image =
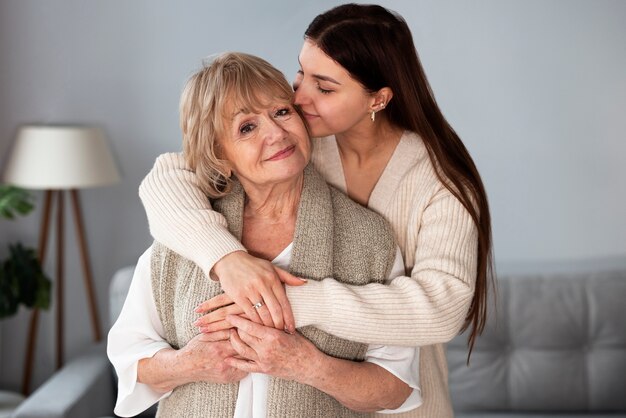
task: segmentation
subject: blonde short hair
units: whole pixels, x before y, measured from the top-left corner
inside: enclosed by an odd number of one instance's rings
[[[187,81],[180,100],[180,124],[183,135],[183,152],[186,162],[196,173],[200,188],[211,198],[218,198],[227,194],[232,186],[231,174],[226,160],[220,158],[219,147],[219,139],[225,132],[225,123],[232,115],[224,114],[228,109],[232,110],[234,105],[238,109],[253,111],[262,107],[269,98],[292,102],[293,90],[283,74],[265,60],[249,54],[234,52],[226,52],[215,57],[207,63]]]

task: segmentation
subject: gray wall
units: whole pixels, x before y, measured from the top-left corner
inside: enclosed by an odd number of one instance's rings
[[[469,148],[483,176],[491,202],[497,264],[598,259],[626,256],[625,134],[626,88],[626,1],[490,1],[468,2],[406,0],[380,2],[402,13],[412,28],[428,76],[442,109]],[[114,270],[134,262],[150,242],[144,213],[137,196],[137,186],[159,153],[181,149],[176,110],[181,86],[206,55],[225,50],[239,50],[260,55],[292,77],[296,70],[303,30],[314,15],[340,2],[246,1],[211,2],[205,1],[155,2],[147,1],[5,0],[0,3],[0,165],[4,161],[20,123],[93,123],[105,128],[124,178],[119,185],[81,192],[100,310],[105,322],[107,285]],[[66,330],[67,357],[72,357],[89,343],[91,334],[72,227],[68,219]],[[0,389],[19,389],[28,316],[25,312],[0,323]],[[14,222],[0,220],[0,255],[6,255],[6,244],[17,240],[36,246],[39,220],[39,212]],[[53,371],[53,314],[45,313],[40,324],[35,381],[38,385]],[[45,265],[52,274],[54,266],[49,260]]]

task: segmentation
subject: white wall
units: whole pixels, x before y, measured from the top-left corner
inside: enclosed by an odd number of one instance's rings
[[[614,1],[423,1],[381,1],[402,14],[411,26],[424,65],[442,109],[469,148],[484,178],[491,202],[497,264],[626,257],[625,133],[626,89],[626,2]],[[296,60],[305,26],[318,13],[341,2],[245,1],[211,2],[204,1],[156,2],[147,1],[7,0],[0,3],[0,165],[4,161],[18,126],[24,123],[95,123],[106,130],[124,178],[119,185],[82,192],[84,211],[101,315],[105,321],[107,284],[114,270],[132,263],[150,243],[145,216],[135,190],[159,153],[181,149],[176,107],[181,86],[206,55],[225,50],[241,50],[269,59],[291,79],[297,68]],[[70,358],[89,343],[91,335],[76,250],[72,245],[74,232],[68,218],[66,347]],[[28,316],[25,312],[1,323],[0,388],[19,389]],[[0,220],[0,255],[6,255],[6,244],[17,240],[36,246],[39,220],[39,212],[14,222]],[[47,312],[41,320],[35,379],[38,385],[53,371],[53,316]],[[54,265],[48,260],[47,268],[52,274]]]

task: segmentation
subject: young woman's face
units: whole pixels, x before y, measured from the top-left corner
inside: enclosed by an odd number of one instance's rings
[[[268,99],[266,104],[256,111],[242,109],[238,109],[232,106],[225,121],[225,134],[220,141],[220,145],[223,151],[223,157],[227,160],[244,187],[262,187],[291,180],[301,174],[310,159],[310,140],[305,124],[291,103],[276,99]]]
[[[295,104],[301,108],[313,137],[319,137],[347,132],[362,124],[371,123],[369,106],[372,101],[372,97],[362,86],[350,76],[349,72],[327,55],[310,40],[305,40],[299,56],[300,69],[294,82],[295,96]]]

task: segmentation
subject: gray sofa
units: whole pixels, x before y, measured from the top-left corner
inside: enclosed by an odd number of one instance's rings
[[[513,275],[500,277],[496,312],[492,314],[486,330],[476,343],[468,368],[465,336],[459,336],[448,344],[448,355],[451,396],[458,417],[568,417],[581,415],[593,417],[616,416],[626,417],[626,269],[569,274]]]
[[[499,278],[498,306],[484,334],[478,339],[468,368],[465,336],[459,336],[448,345],[451,394],[457,417],[569,417],[582,415],[587,417],[626,417],[626,267],[612,270],[600,269],[592,273],[576,274],[507,275]],[[113,370],[106,358],[104,344],[98,344],[66,365],[28,398],[15,412],[14,418],[60,417],[85,418],[112,415],[115,398],[115,383]],[[111,323],[121,309],[133,272],[133,266],[119,270],[113,277],[110,288]],[[144,416],[153,414],[153,409]]]

